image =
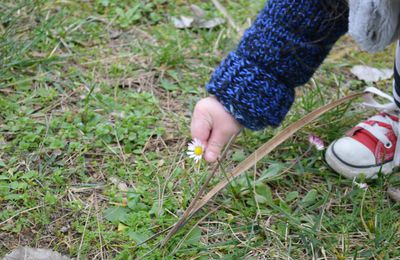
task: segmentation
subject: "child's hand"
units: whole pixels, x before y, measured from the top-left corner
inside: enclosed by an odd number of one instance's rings
[[[241,128],[240,124],[228,113],[215,97],[208,97],[199,101],[196,105],[192,117],[191,128],[192,138],[200,140],[205,145],[206,149],[204,159],[210,163],[216,161],[224,145],[229,141],[231,137],[239,132]]]

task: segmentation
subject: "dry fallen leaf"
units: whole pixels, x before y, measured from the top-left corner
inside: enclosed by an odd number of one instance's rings
[[[205,15],[205,11],[198,6],[196,5],[191,5],[190,8],[193,14],[193,17],[189,17],[181,15],[182,16],[176,17],[171,17],[171,19],[175,27],[179,29],[192,28],[199,28],[208,29],[213,28],[222,24],[225,23],[225,20],[221,18],[216,18],[210,19],[208,20],[203,18]]]
[[[212,18],[214,19],[206,20],[200,20],[196,22],[196,24],[198,28],[210,29],[220,25],[226,22],[225,21],[225,20],[221,18]]]
[[[190,28],[192,25],[194,21],[194,18],[191,17],[181,16],[179,18],[173,17],[171,18],[173,23],[175,27],[179,29]]]
[[[367,82],[377,82],[383,80],[385,80],[391,78],[393,74],[393,70],[389,69],[379,69],[368,66],[362,65],[355,65],[351,70],[351,71],[358,79],[363,80]]]

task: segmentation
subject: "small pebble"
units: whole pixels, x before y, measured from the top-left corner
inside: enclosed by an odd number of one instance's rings
[[[390,198],[395,201],[398,202],[400,202],[400,189],[392,186],[388,188],[387,192]]]
[[[61,227],[60,230],[61,233],[66,233],[70,228],[70,226],[68,225]]]

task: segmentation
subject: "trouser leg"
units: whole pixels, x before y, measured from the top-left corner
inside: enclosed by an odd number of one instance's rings
[[[395,102],[398,108],[399,107],[400,109],[400,77],[399,73],[400,67],[400,39],[397,43],[396,50],[394,65],[394,70],[393,89],[393,97]]]

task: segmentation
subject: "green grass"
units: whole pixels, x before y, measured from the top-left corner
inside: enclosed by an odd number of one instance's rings
[[[0,257],[19,246],[51,248],[68,256],[90,259],[131,259],[145,255],[154,248],[162,236],[138,247],[138,243],[173,224],[188,205],[200,187],[209,166],[202,164],[200,174],[186,156],[185,150],[190,137],[189,128],[191,112],[197,100],[207,95],[203,87],[220,61],[235,45],[239,37],[227,24],[211,30],[177,30],[169,21],[170,15],[191,14],[186,1],[125,1],[107,0],[85,1],[18,1],[2,1],[0,8]],[[306,136],[311,132],[329,142],[340,136],[361,119],[374,112],[364,110],[355,102],[328,113],[283,144],[267,158],[262,159],[255,170],[236,180],[197,215],[163,249],[157,248],[147,256],[151,259],[157,258],[234,259],[240,258],[333,259],[391,259],[400,257],[399,234],[400,205],[389,200],[385,192],[389,184],[400,184],[397,174],[368,182],[369,188],[365,191],[352,186],[352,182],[333,173],[325,163],[321,152],[309,149]],[[348,38],[343,38],[309,84],[298,90],[298,99],[284,122],[284,126],[299,119],[310,111],[351,91],[363,89],[364,84],[348,73],[352,65],[364,63],[376,67],[387,67],[392,65],[392,47],[382,54],[371,55],[360,52]],[[238,163],[282,128],[255,132],[247,131],[239,138],[224,164],[227,169]],[[242,1],[221,1],[239,26],[246,27],[248,18],[254,18],[264,1]],[[206,11],[209,18],[222,16],[209,1],[194,1]],[[390,90],[390,80],[377,84],[383,89]],[[199,221],[218,206],[218,210]]]

